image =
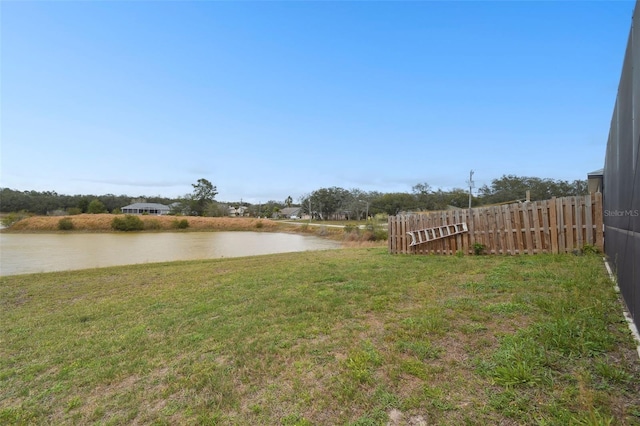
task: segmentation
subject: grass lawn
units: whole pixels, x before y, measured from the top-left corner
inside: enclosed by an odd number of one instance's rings
[[[449,257],[389,255],[384,248],[361,248],[240,258],[153,264],[0,278],[0,424],[135,424],[314,425],[441,424],[640,425],[640,362],[621,310],[621,305],[599,257],[566,255]]]

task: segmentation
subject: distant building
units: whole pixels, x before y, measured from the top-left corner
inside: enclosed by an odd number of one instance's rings
[[[228,209],[228,215],[231,217],[240,217],[249,216],[249,212],[248,207],[244,206],[235,207],[229,206]]]
[[[588,173],[587,178],[588,176],[588,187],[589,193],[603,192],[603,181],[604,169],[600,169],[595,171]]]
[[[302,208],[300,207],[288,207],[284,208],[279,212],[278,217],[281,217],[289,219],[298,219],[302,217]]]
[[[134,203],[121,208],[122,213],[127,214],[140,214],[161,215],[165,215],[170,213],[170,207],[162,204],[156,203]]]

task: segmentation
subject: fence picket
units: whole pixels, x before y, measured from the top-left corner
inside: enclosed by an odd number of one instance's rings
[[[585,197],[585,244],[593,245],[594,240],[593,236],[594,232],[593,225],[593,215],[592,197]]]
[[[572,251],[574,247],[574,239],[573,216],[573,202],[572,197],[565,197],[564,200],[564,204],[566,227],[566,244],[567,250]]]
[[[543,252],[548,252],[548,253],[552,252],[550,245],[549,217],[549,204],[548,200],[541,201],[542,225],[542,232],[543,248]]]
[[[515,253],[513,233],[513,228],[511,212],[509,206],[503,205],[502,208],[504,219],[506,246],[507,244],[507,254],[514,255]]]
[[[530,202],[526,202],[521,210],[523,213],[523,228],[525,233],[524,238],[525,243],[528,254],[533,254],[533,245],[531,232],[530,219]]]
[[[535,203],[531,203],[531,211],[533,222],[533,230],[532,228],[533,236],[533,253],[541,253],[543,249],[540,237],[540,233],[542,229],[540,225],[539,212],[539,207],[540,207],[538,202],[533,202]]]
[[[549,213],[549,227],[551,247],[551,253],[555,254],[559,253],[558,232],[558,227],[556,203],[556,198],[554,197],[548,201]]]
[[[556,200],[556,212],[557,216],[558,236],[558,252],[565,252],[566,248],[565,239],[565,228],[564,213],[563,202],[561,198]]]
[[[584,247],[584,231],[583,224],[584,204],[583,206],[584,198],[582,197],[575,197],[575,217],[576,241],[577,245],[576,248],[581,249]]]

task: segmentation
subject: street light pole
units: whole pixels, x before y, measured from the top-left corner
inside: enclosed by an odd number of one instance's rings
[[[468,184],[469,184],[469,209],[473,208],[472,207],[472,190],[474,186],[473,176],[474,172],[472,169],[470,172]]]

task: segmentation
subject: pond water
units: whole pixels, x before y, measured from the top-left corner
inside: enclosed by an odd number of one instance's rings
[[[39,234],[0,234],[0,276],[32,273],[58,271],[154,262],[248,256],[277,253],[340,248],[340,243],[311,236],[292,234],[257,232],[198,232],[176,233],[169,233]]]

